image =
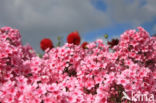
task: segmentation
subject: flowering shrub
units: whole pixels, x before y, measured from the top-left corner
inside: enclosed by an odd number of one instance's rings
[[[156,37],[150,37],[148,33],[144,29],[140,27],[137,29],[140,31],[130,30],[123,33],[117,45],[113,45],[112,48],[113,52],[109,52],[109,47],[103,43],[100,39],[94,42],[90,43],[86,43],[85,46],[78,45],[80,42],[80,36],[70,36],[67,38],[71,39],[76,37],[77,39],[73,41],[74,43],[69,44],[67,43],[61,47],[57,47],[45,52],[42,58],[37,57],[35,52],[29,45],[23,46],[21,43],[21,39],[18,30],[6,27],[0,29],[0,102],[3,103],[131,103],[134,101],[123,99],[123,92],[127,93],[131,98],[131,92],[136,93],[141,93],[154,94],[156,97]],[[77,35],[76,33],[71,35]]]
[[[25,75],[29,70],[25,64],[25,63],[27,60],[31,60],[32,57],[36,55],[34,51],[31,47],[31,46],[27,44],[28,45],[23,46],[21,42],[21,37],[19,31],[15,29],[13,29],[9,27],[5,27],[0,29],[0,83],[3,83],[9,81],[7,80],[12,80],[16,78],[16,76],[21,75]]]

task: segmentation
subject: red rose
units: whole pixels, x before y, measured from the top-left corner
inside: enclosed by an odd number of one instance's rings
[[[83,42],[81,45],[82,48],[84,49],[88,48],[87,47],[88,42]]]
[[[40,44],[40,48],[44,51],[49,48],[49,49],[53,48],[53,44],[51,40],[47,38],[45,38],[41,40]]]
[[[71,33],[70,33],[67,38],[67,41],[69,44],[74,43],[72,44],[79,45],[80,43],[80,39],[81,39],[79,34],[78,31],[76,31]]]

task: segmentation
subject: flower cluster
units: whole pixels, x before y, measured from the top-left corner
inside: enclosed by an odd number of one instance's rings
[[[80,37],[77,32],[74,32],[69,35],[67,39],[68,43],[61,47],[52,48],[48,51],[46,51],[42,58],[39,58],[34,51],[29,45],[23,46],[21,42],[20,34],[18,30],[6,27],[0,29],[0,102],[3,103],[128,103],[134,101],[123,99],[123,92],[127,93],[130,96],[131,93],[138,93],[154,94],[156,97],[156,37],[150,37],[149,35],[143,28],[139,27],[137,31],[133,30],[129,30],[123,33],[117,44],[111,47],[113,52],[110,52],[109,46],[105,45],[102,40],[99,39],[94,42],[90,43],[85,42],[80,46]]]
[[[21,42],[21,37],[19,31],[15,29],[13,29],[9,27],[4,27],[0,29],[0,83],[2,83],[9,80],[13,79],[18,75],[23,75],[30,69],[25,66],[25,62],[26,60],[30,60],[33,56],[36,56],[36,54],[29,44],[23,46]]]

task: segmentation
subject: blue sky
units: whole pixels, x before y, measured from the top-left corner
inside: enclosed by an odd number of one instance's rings
[[[64,43],[66,42],[66,38],[69,33],[78,30],[81,35],[83,41],[87,41],[89,42],[94,41],[99,38],[103,38],[103,36],[106,32],[109,36],[109,39],[119,37],[125,30],[130,29],[136,29],[138,25],[143,27],[151,34],[156,34],[156,0],[43,0],[39,2],[36,0],[1,0],[0,7],[0,22],[0,27],[7,26],[11,26],[11,27],[19,29],[22,36],[23,44],[29,43],[37,52],[41,52],[39,45],[41,40],[44,38],[50,38],[55,45],[57,42],[57,37],[59,36],[64,37],[63,42]]]
[[[117,38],[120,37],[121,34],[125,31],[129,29],[136,29],[136,26],[134,26],[130,24],[126,23],[128,24],[124,24],[125,23],[121,24],[115,24],[109,27],[99,29],[89,32],[83,33],[86,35],[83,35],[84,41],[96,41],[94,40],[102,37],[103,38],[105,34],[108,34],[109,36],[108,40],[109,38],[109,40],[113,38]],[[154,28],[152,27],[154,27],[156,23],[156,19],[149,22],[146,22],[142,24],[141,24],[137,26],[141,26],[150,33],[150,35],[156,34],[156,31],[152,29]]]
[[[136,29],[137,26],[141,26],[151,34],[149,35],[152,35],[156,33],[156,31],[154,27],[155,27],[156,23],[156,16],[154,16],[150,19],[152,20],[147,21],[149,20],[146,21],[146,20],[141,23],[136,25],[131,23],[131,21],[129,22],[128,20],[127,23],[123,23],[117,22],[119,23],[115,22],[113,25],[103,28],[102,28],[92,31],[85,33],[83,33],[87,35],[83,35],[84,41],[95,41],[95,39],[100,38],[104,38],[104,34],[108,34],[109,36],[109,40],[111,40],[111,38],[119,38],[122,33],[126,30],[131,29]],[[95,8],[99,10],[104,12],[107,11],[107,6],[109,6],[102,1],[104,0],[92,0],[92,3]],[[140,5],[139,3],[140,7],[146,6],[145,5],[147,4],[146,0],[144,0],[140,1]],[[131,3],[136,1],[134,0],[126,0],[128,1],[124,0],[128,3]]]

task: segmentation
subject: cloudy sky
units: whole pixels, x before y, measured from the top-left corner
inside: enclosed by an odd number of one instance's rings
[[[20,30],[22,37],[23,43],[30,43],[36,51],[41,52],[39,45],[41,38],[51,38],[55,45],[57,40],[57,36],[61,36],[65,38],[71,31],[77,30],[79,31],[84,41],[94,41],[95,39],[103,37],[105,33],[109,34],[109,38],[117,37],[127,29],[135,28],[138,26],[143,26],[146,30],[152,34],[156,33],[156,0],[0,0],[0,27],[6,26],[10,26],[16,28]]]

